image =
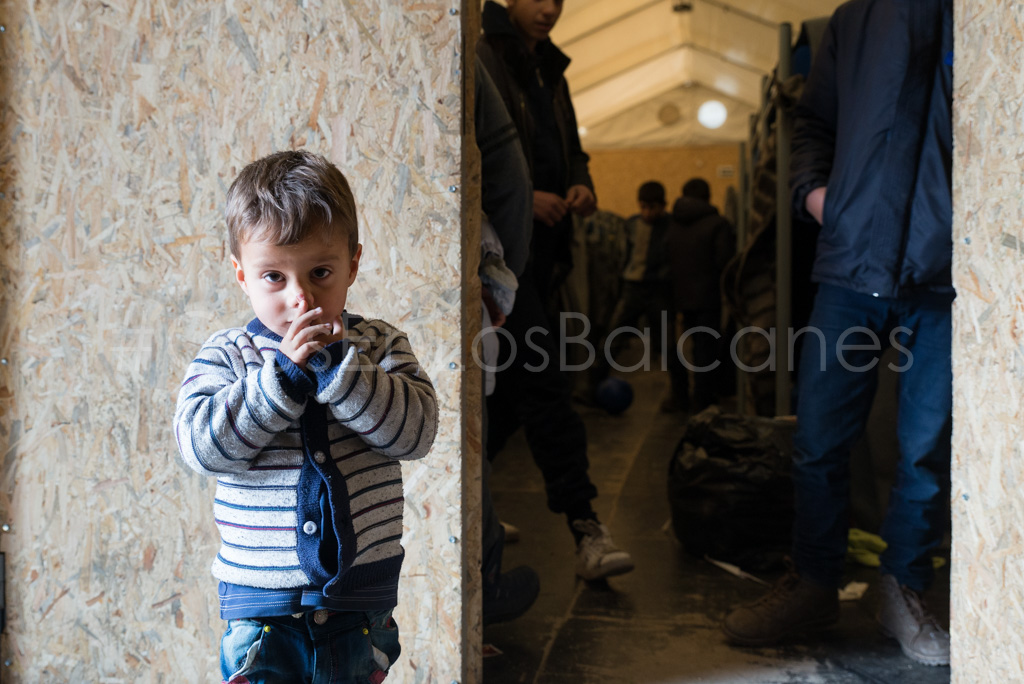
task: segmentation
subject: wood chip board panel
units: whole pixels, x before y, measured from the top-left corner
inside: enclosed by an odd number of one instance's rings
[[[0,238],[2,242],[0,364],[0,514],[13,528],[2,540],[7,556],[8,627],[3,647],[5,681],[214,682],[221,625],[210,564],[217,549],[212,513],[212,484],[179,463],[170,427],[177,388],[187,364],[209,332],[248,321],[250,311],[230,272],[222,214],[225,190],[243,165],[274,150],[303,147],[325,154],[348,175],[359,207],[364,256],[349,310],[387,319],[406,331],[439,390],[442,430],[429,457],[406,467],[407,552],[398,614],[404,649],[395,682],[453,681],[462,678],[463,441],[461,375],[463,365],[461,21],[449,2],[382,0],[321,1],[63,0],[3,3],[0,62]]]
[[[957,291],[953,324],[954,412],[952,493],[953,537],[951,602],[953,682],[1024,682],[1024,581],[1021,570],[1024,559],[1024,440],[1024,344],[1024,185],[1022,179],[1024,152],[1024,70],[1024,14],[1021,4],[992,0],[955,1],[954,128],[954,283]]]

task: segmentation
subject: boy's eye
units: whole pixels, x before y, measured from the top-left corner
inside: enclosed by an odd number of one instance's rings
[[[263,275],[263,279],[271,283],[277,283],[283,280],[281,274],[275,272],[271,272]]]
[[[313,277],[320,279],[325,278],[329,276],[331,272],[328,268],[318,268],[313,270]]]

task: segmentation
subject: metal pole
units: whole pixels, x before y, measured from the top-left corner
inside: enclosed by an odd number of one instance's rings
[[[776,97],[776,177],[777,181],[776,234],[776,333],[775,404],[777,417],[791,413],[790,340],[792,283],[791,278],[792,231],[790,203],[790,149],[792,130],[791,118],[782,105],[780,97]],[[779,61],[776,78],[778,93],[791,72],[792,29],[790,23],[782,23],[779,28]]]
[[[739,145],[739,197],[737,217],[736,252],[741,255],[745,247],[747,234],[750,200],[750,178],[751,166],[749,162],[747,144],[742,141]],[[736,372],[736,413],[744,416],[747,412],[746,401],[747,376],[737,365]],[[742,338],[739,343],[742,344]]]
[[[748,216],[748,194],[750,185],[748,176],[749,172],[747,142],[739,142],[739,177],[737,223],[736,227],[737,233],[736,251],[741,252],[746,240],[746,236]]]

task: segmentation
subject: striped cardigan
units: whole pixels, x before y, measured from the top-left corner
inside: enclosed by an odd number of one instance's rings
[[[211,569],[214,576],[229,584],[269,589],[317,588],[327,597],[372,592],[374,587],[395,586],[404,553],[401,546],[403,495],[400,461],[421,458],[428,452],[436,435],[438,412],[433,386],[414,356],[405,335],[381,320],[347,319],[347,337],[317,354],[302,371],[278,350],[282,339],[255,319],[244,329],[226,329],[211,336],[189,367],[178,396],[173,428],[181,457],[191,469],[218,478],[213,513],[223,542]]]

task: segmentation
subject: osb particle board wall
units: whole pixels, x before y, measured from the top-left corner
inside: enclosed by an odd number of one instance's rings
[[[724,204],[727,187],[738,185],[739,169],[739,145],[711,145],[667,148],[642,148],[623,150],[587,150],[591,157],[590,167],[600,208],[627,217],[638,212],[637,191],[642,182],[655,179],[665,186],[669,208],[681,194],[682,185],[692,177],[701,177],[708,181],[712,194],[711,202],[721,210]],[[721,167],[731,167],[734,177],[718,176]],[[586,138],[582,142],[586,150]]]
[[[11,659],[4,681],[215,682],[219,632],[215,581],[209,573],[217,536],[211,517],[212,484],[179,464],[170,427],[176,391],[187,363],[211,331],[248,320],[248,305],[230,278],[221,213],[225,190],[242,165],[271,151],[302,146],[328,155],[350,178],[359,206],[365,256],[349,309],[386,318],[407,331],[440,392],[443,427],[431,456],[406,468],[407,552],[398,617],[403,633],[403,653],[395,681],[451,681],[462,677],[460,377],[448,364],[461,365],[460,146],[461,142],[460,17],[449,13],[451,2],[382,0],[323,1],[71,0],[3,3],[0,55],[4,89],[0,123],[1,354],[0,403],[3,455],[0,477],[0,515],[13,529],[1,539],[7,555],[7,629],[1,657]]]
[[[1021,337],[1024,333],[1024,196],[1021,159],[1024,154],[1024,122],[1019,114],[1024,102],[1024,16],[1020,4],[997,0],[957,0],[955,4],[954,125],[954,283],[957,291],[953,325],[954,414],[952,495],[953,537],[951,601],[954,682],[1024,682],[1024,575],[1021,570],[1024,559],[1024,466],[1022,400],[1024,393],[1024,358]]]
[[[462,480],[462,611],[462,677],[455,680],[463,684],[477,684],[482,681],[482,580],[481,576],[482,550],[481,484],[483,451],[482,424],[483,383],[474,345],[479,343],[479,333],[482,325],[481,304],[481,283],[476,275],[479,271],[481,231],[481,160],[474,123],[476,75],[475,68],[466,68],[471,61],[463,60],[463,81],[462,209],[462,303],[463,311],[462,334],[462,382],[460,387],[462,436],[461,466]],[[461,0],[464,55],[475,56],[475,48],[481,29],[481,5],[475,0]]]

